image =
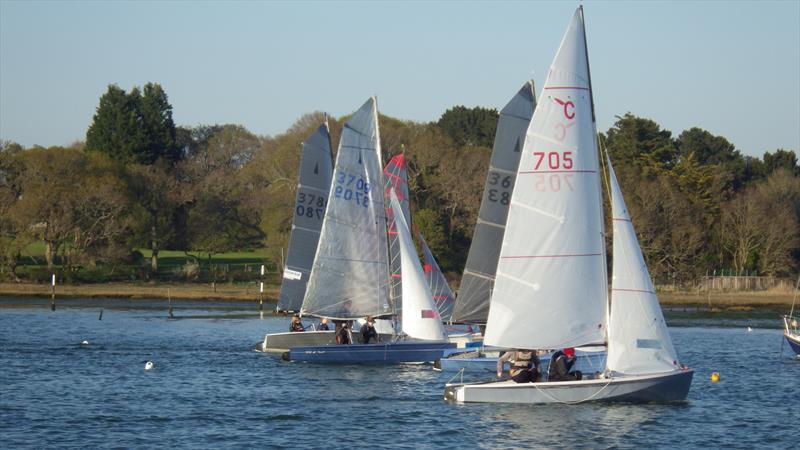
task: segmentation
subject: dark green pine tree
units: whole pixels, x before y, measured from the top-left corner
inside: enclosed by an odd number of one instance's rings
[[[86,150],[106,153],[114,160],[124,163],[134,163],[151,165],[161,158],[173,163],[179,159],[180,154],[176,142],[176,129],[172,116],[172,108],[162,87],[156,83],[145,84],[143,95],[138,87],[134,87],[129,94],[115,85],[110,85],[107,92],[101,97],[93,122],[87,131]]]
[[[178,146],[176,144],[176,128],[172,116],[172,107],[168,101],[167,95],[158,83],[148,83],[144,87],[140,105],[141,124],[145,135],[145,144],[137,158],[140,163],[151,164],[161,158],[174,163],[180,158]]]
[[[113,160],[124,162],[132,161],[132,155],[136,154],[142,146],[144,141],[144,133],[140,123],[140,119],[138,111],[141,98],[138,88],[133,88],[130,94],[113,84],[108,86],[108,91],[101,97],[91,125],[87,131],[86,142],[86,149],[108,154]]]
[[[447,110],[442,116],[436,124],[459,146],[480,146],[492,148],[499,114],[497,110],[479,107],[469,108],[462,106],[457,106]]]

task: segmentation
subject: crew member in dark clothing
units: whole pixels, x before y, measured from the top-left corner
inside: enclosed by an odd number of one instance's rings
[[[290,332],[303,332],[305,331],[304,327],[301,322],[299,315],[294,315],[291,322],[290,327]]]
[[[320,321],[319,325],[318,325],[317,329],[321,331],[327,331],[329,330],[328,319],[323,317]]]
[[[565,348],[554,353],[551,358],[548,373],[548,381],[567,381],[582,380],[582,373],[579,371],[570,371],[575,362],[575,352],[574,348]]]
[[[347,321],[335,321],[336,327],[336,340],[337,344],[347,345],[351,343],[349,324]]]
[[[377,342],[378,340],[378,334],[374,326],[374,317],[368,316],[365,323],[362,326],[360,330],[360,339],[361,343],[365,344],[369,343],[371,339]]]
[[[497,364],[497,377],[502,378],[503,367],[505,362],[509,362],[509,373],[512,380],[518,383],[537,382],[540,372],[540,361],[535,351],[521,350],[508,351],[499,358]]]

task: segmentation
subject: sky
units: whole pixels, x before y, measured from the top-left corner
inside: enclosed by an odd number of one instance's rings
[[[376,95],[381,113],[403,120],[434,121],[454,105],[502,108],[527,79],[534,79],[539,93],[549,67],[578,1],[292,1],[32,1],[0,0],[0,140],[43,146],[68,145],[84,138],[101,96],[112,83],[126,90],[151,82],[160,83],[169,97],[175,122],[183,126],[234,123],[262,136],[281,134],[306,112],[325,111],[337,118],[355,111],[370,95]],[[589,1],[584,2],[589,54],[599,131],[605,131],[626,111],[653,120],[676,135],[694,126],[727,138],[745,155],[759,156],[779,148],[800,151],[800,1]]]

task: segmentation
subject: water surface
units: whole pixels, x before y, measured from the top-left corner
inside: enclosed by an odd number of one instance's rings
[[[697,370],[687,402],[679,404],[613,405],[592,404],[535,406],[505,405],[455,405],[442,402],[443,386],[451,375],[433,371],[429,365],[375,366],[328,366],[283,362],[251,350],[265,332],[286,331],[288,319],[275,317],[260,318],[255,304],[175,302],[174,319],[168,319],[165,301],[95,300],[61,302],[54,313],[41,304],[21,306],[30,300],[0,301],[0,406],[0,440],[4,448],[42,448],[46,447],[119,448],[165,447],[184,448],[336,448],[347,447],[396,448],[667,448],[707,447],[774,448],[795,446],[800,392],[800,363],[782,348],[780,329],[755,328],[751,333],[737,322],[699,320],[697,327],[685,316],[670,330],[681,360]],[[720,371],[722,381],[711,384],[709,375]],[[147,359],[156,362],[154,371],[143,370]]]

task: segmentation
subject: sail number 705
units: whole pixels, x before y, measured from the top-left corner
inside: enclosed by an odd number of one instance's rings
[[[535,160],[534,170],[546,169],[555,170],[571,170],[574,166],[572,156],[572,152],[570,151],[562,152],[553,151],[551,152],[533,152]]]

